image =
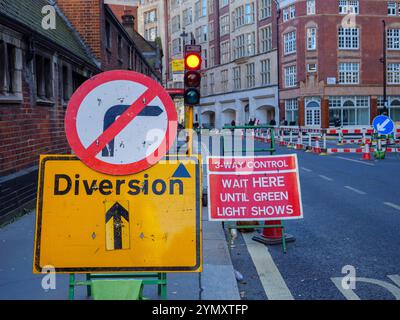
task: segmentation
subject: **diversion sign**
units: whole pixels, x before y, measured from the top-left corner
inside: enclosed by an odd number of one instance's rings
[[[208,194],[210,206],[209,215],[209,220],[232,221],[278,220],[299,219],[303,217],[300,186],[298,172],[297,155],[246,157],[211,157],[207,158],[208,174],[208,183],[209,189]]]
[[[201,170],[198,157],[165,158],[149,169],[132,175],[115,176],[99,173],[89,168],[74,156],[50,155],[41,156],[36,223],[34,266],[34,273],[41,273],[46,266],[53,266],[58,273],[122,272],[135,271],[180,272],[201,272],[201,266],[201,179]]]

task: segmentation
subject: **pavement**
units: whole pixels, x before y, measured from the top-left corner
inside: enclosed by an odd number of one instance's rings
[[[41,285],[43,275],[32,275],[32,270],[35,212],[33,211],[14,222],[5,226],[0,229],[0,300],[63,300],[68,299],[68,275],[56,275],[56,289],[45,291]],[[207,208],[203,208],[203,273],[168,273],[167,278],[167,294],[168,300],[240,300],[239,291],[221,222],[208,222]],[[155,286],[145,286],[144,296],[154,299],[158,299]],[[84,287],[76,287],[75,300],[87,300]],[[77,279],[84,280],[84,276],[79,275]]]

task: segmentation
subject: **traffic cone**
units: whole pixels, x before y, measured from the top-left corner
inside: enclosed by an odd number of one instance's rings
[[[262,234],[260,235],[255,235],[252,239],[252,240],[268,245],[282,244],[282,229],[284,228],[276,227],[274,228],[264,228]],[[289,234],[285,234],[285,239],[286,243],[290,242],[294,242],[295,240],[294,236],[293,236]],[[279,220],[277,221],[265,221],[264,224],[267,225],[281,225],[281,221]]]
[[[316,137],[315,140],[315,146],[313,150],[314,153],[319,154],[321,153],[321,150],[319,142],[319,137]]]
[[[362,160],[370,161],[372,160],[371,157],[369,143],[366,143],[363,151],[364,151],[363,153]]]

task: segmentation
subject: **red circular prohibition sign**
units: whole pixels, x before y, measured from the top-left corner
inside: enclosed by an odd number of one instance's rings
[[[97,75],[83,83],[75,92],[72,96],[68,105],[65,118],[65,130],[67,139],[71,148],[77,157],[89,167],[100,172],[113,175],[126,175],[140,172],[147,169],[155,164],[165,155],[172,145],[177,135],[177,113],[173,101],[165,89],[157,82],[143,74],[131,71],[115,70],[102,73]],[[157,149],[145,158],[135,162],[127,164],[114,164],[103,161],[96,158],[97,154],[120,132],[156,97],[159,97],[164,106],[168,120],[167,129],[163,140]],[[123,80],[135,82],[148,88],[122,115],[87,148],[84,147],[78,134],[77,127],[77,117],[78,111],[83,101],[89,93],[99,86],[108,82]]]

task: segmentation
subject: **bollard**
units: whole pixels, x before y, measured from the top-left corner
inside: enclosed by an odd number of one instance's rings
[[[289,137],[289,143],[287,147],[289,148],[293,148],[293,135],[291,130],[290,133],[290,137],[289,135],[290,139]]]
[[[312,136],[310,132],[308,134],[308,145],[306,149],[306,152],[312,152]]]
[[[327,151],[327,146],[326,135],[324,132],[323,137],[323,147],[321,151],[320,149],[320,155],[323,156],[324,156],[328,155],[326,151]]]

